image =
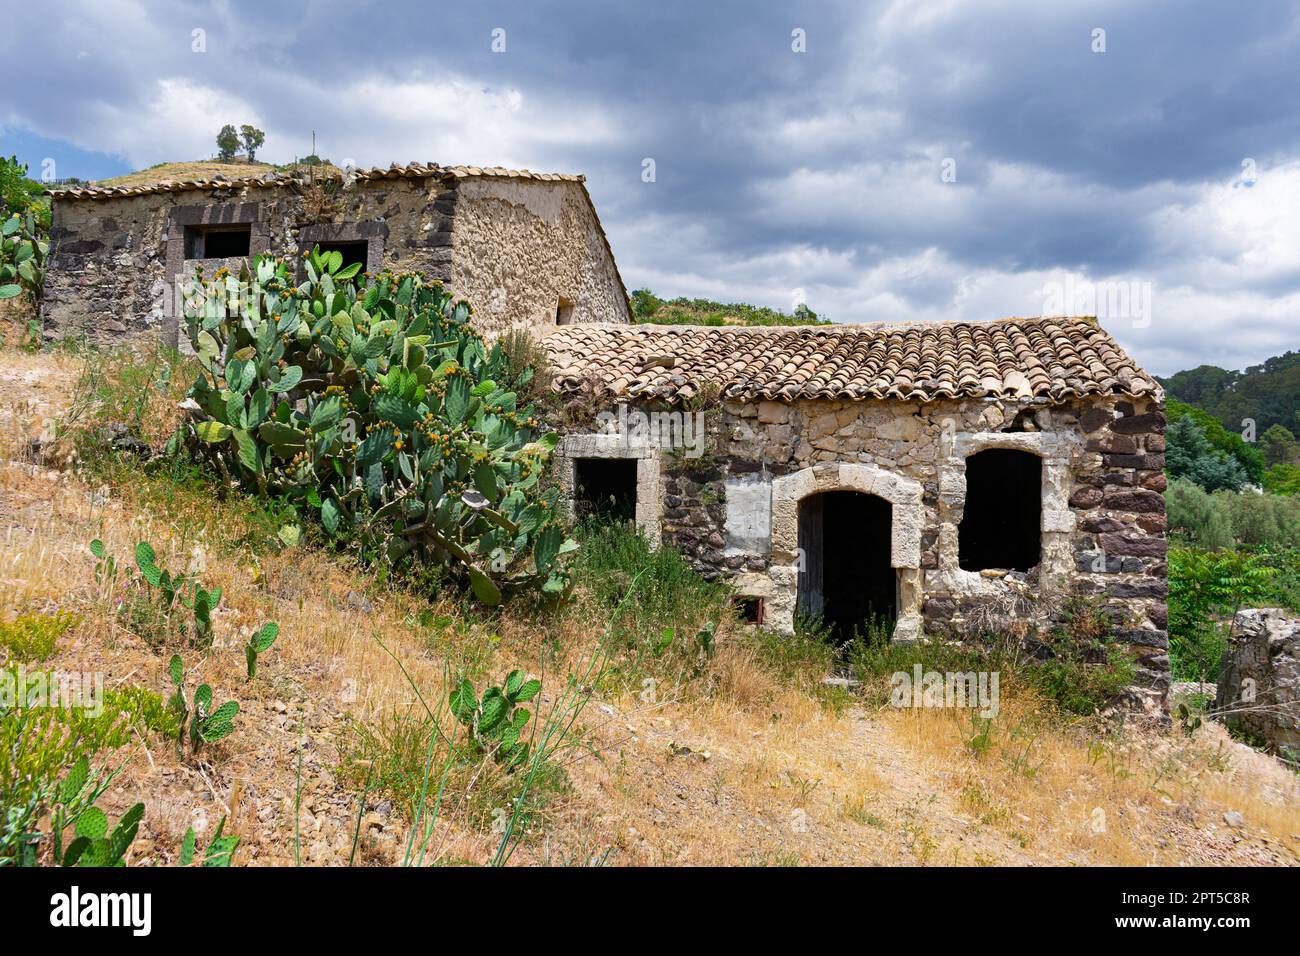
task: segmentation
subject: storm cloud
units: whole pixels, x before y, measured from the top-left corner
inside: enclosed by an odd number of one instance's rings
[[[1123,308],[1101,320],[1150,370],[1162,374],[1205,362],[1238,367],[1300,345],[1300,14],[1292,3],[853,2],[804,4],[591,2],[441,5],[414,2],[148,3],[118,1],[29,5],[9,10],[0,46],[12,95],[0,107],[0,149],[63,176],[100,177],[165,161],[210,156],[221,124],[252,122],[268,133],[261,157],[280,163],[311,152],[365,166],[414,160],[584,172],[629,288],[791,308],[799,299],[837,322],[974,319],[1041,313],[1062,289],[1150,291],[1149,314]]]

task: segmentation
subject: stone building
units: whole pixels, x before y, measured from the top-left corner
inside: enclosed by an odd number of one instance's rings
[[[1163,704],[1168,685],[1163,394],[1158,386],[1093,319],[1035,318],[987,322],[775,328],[594,325],[552,330],[545,340],[556,390],[566,397],[570,420],[581,421],[558,446],[557,469],[569,508],[619,508],[655,540],[677,548],[705,575],[731,577],[740,606],[748,618],[790,633],[798,609],[819,614],[843,637],[873,617],[886,621],[897,641],[928,633],[1051,627],[1072,595],[1089,596],[1113,620],[1115,639],[1134,650],[1149,704]]]
[[[209,275],[224,266],[235,271],[248,254],[269,253],[291,257],[316,244],[363,264],[363,270],[423,271],[472,303],[477,327],[490,336],[514,327],[630,321],[627,295],[608,243],[581,176],[532,173],[526,170],[411,164],[313,178],[311,170],[238,179],[157,183],[139,186],[60,189],[52,193],[51,256],[42,311],[47,336],[83,333],[94,342],[111,342],[142,333],[154,333],[175,344],[178,332],[174,279],[191,277],[198,265]]]

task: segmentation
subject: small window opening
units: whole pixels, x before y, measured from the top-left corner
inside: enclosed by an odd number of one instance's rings
[[[232,226],[199,226],[185,227],[184,233],[185,259],[217,259],[249,256],[251,249],[251,224]]]
[[[597,516],[622,521],[635,521],[637,464],[635,459],[588,458],[575,460],[575,511],[578,518]]]
[[[359,264],[361,272],[368,271],[368,254],[369,244],[367,240],[358,240],[354,241],[343,241],[323,242],[317,243],[322,253],[337,251],[342,255],[342,269],[354,264]]]
[[[963,516],[959,529],[959,566],[968,572],[992,569],[1027,571],[1040,562],[1041,549],[1042,460],[1036,454],[1012,449],[987,449],[966,458],[966,495]]]
[[[555,315],[555,324],[558,326],[572,324],[574,304],[571,300],[562,297],[558,299]]]
[[[741,621],[752,624],[759,625],[764,624],[764,601],[762,597],[740,595],[733,597],[731,603]]]

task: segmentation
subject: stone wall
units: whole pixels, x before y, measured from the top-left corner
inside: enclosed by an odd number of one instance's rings
[[[630,322],[626,295],[584,188],[579,183],[484,178],[462,180],[455,225],[453,289],[474,304],[479,327],[490,336],[518,326],[555,326],[558,309],[563,304],[567,323]]]
[[[1141,682],[1162,697],[1168,685],[1164,492],[1164,415],[1158,403],[1094,398],[1055,404],[1034,400],[903,402],[890,400],[727,403],[698,415],[707,439],[698,458],[671,447],[656,448],[663,500],[658,529],[650,529],[664,545],[675,547],[706,577],[733,576],[739,593],[765,598],[768,623],[788,628],[793,613],[797,503],[806,494],[837,489],[857,490],[887,498],[893,507],[892,562],[898,573],[899,623],[895,638],[913,638],[924,632],[967,632],[994,626],[1047,628],[1057,621],[1068,598],[1081,595],[1096,603],[1112,621],[1115,638],[1138,657]],[[963,571],[958,565],[957,534],[965,506],[965,456],[994,446],[1030,451],[1043,458],[1041,562],[1028,572]],[[570,466],[561,453],[561,473]]]
[[[567,181],[461,180],[398,177],[393,179],[349,180],[328,191],[304,178],[237,188],[174,191],[126,197],[55,199],[43,314],[47,338],[79,333],[101,345],[149,333],[175,343],[178,329],[173,277],[188,277],[199,263],[210,276],[221,266],[238,269],[240,259],[185,260],[185,227],[249,223],[252,233],[249,251],[295,257],[309,244],[320,241],[365,239],[370,242],[369,270],[420,271],[443,282],[473,305],[477,322],[486,333],[528,323],[554,323],[556,295],[573,296],[573,321],[627,321],[626,298],[581,184]],[[514,204],[515,186],[528,203]],[[498,280],[506,293],[493,298]],[[544,215],[523,212],[530,206]]]
[[[1224,651],[1220,667],[1215,708],[1224,722],[1278,751],[1300,755],[1300,619],[1280,608],[1240,610],[1233,622],[1231,639]]]

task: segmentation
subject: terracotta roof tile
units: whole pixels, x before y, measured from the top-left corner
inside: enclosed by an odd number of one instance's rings
[[[134,186],[109,186],[65,187],[45,191],[58,199],[99,199],[191,190],[234,189],[286,185],[296,180],[292,171],[244,177],[178,181],[168,180]],[[459,166],[445,167],[435,163],[413,162],[403,165],[395,164],[353,171],[350,175],[359,180],[438,177],[444,179],[457,179],[480,177],[585,182],[582,175],[537,173],[524,169],[514,170],[498,167],[486,168]]]
[[[670,402],[696,394],[706,382],[721,386],[724,396],[746,400],[815,398],[860,399],[888,397],[916,401],[966,397],[1041,397],[1059,399],[1092,394],[1121,394],[1136,397],[1163,397],[1160,388],[1093,319],[1039,317],[973,322],[778,327],[713,327],[637,325],[575,325],[556,328],[543,340],[553,372],[552,387],[561,392],[577,389],[594,379],[606,397],[652,397]]]

